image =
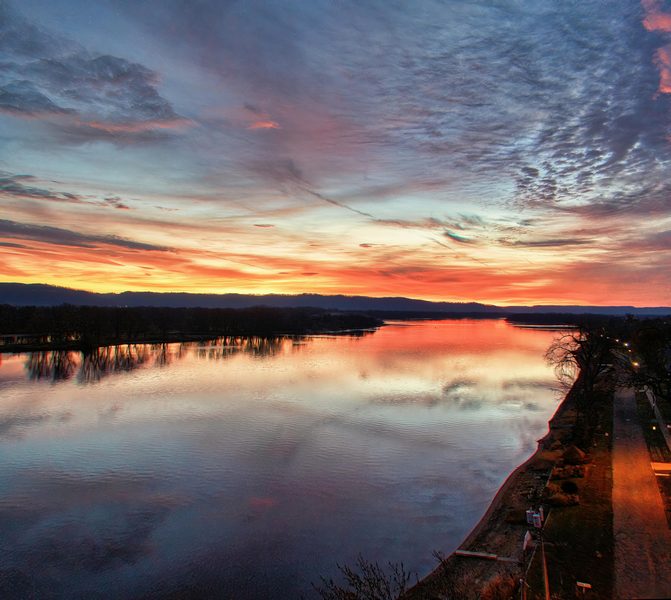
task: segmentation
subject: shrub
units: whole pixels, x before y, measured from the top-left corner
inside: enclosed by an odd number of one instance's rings
[[[578,494],[578,487],[576,483],[572,481],[566,480],[561,483],[561,489],[564,493],[569,494]]]
[[[499,574],[488,581],[481,595],[481,600],[509,600],[514,597],[517,587],[517,580],[510,574]]]
[[[574,494],[568,494],[559,492],[549,497],[547,501],[551,506],[558,507],[571,506],[579,504],[579,499],[578,495]]]

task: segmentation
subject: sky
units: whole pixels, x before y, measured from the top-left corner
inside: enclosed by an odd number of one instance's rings
[[[669,305],[671,296],[671,2],[622,0],[350,1],[115,0],[0,0],[0,281],[45,283],[101,292],[133,290],[227,293],[336,293],[511,304]]]

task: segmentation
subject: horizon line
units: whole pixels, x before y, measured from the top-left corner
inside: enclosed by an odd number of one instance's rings
[[[84,289],[45,283],[25,283],[9,281],[0,281],[0,286],[6,285],[21,286],[38,286],[100,296],[111,295],[117,296],[124,294],[146,294],[165,295],[176,294],[194,296],[211,296],[216,297],[229,296],[252,297],[261,298],[271,296],[277,296],[287,298],[306,296],[316,296],[325,298],[339,296],[346,298],[361,298],[377,300],[396,299],[433,304],[456,304],[460,305],[473,304],[503,309],[525,307],[534,308],[548,306],[546,307],[611,308],[656,309],[667,309],[671,310],[671,306],[665,305],[657,305],[639,306],[632,304],[586,304],[578,303],[566,304],[553,302],[528,304],[497,304],[476,300],[430,300],[408,296],[370,295],[339,293],[327,294],[316,292],[300,292],[291,294],[276,292],[257,293],[251,292],[246,293],[238,292],[201,292],[172,290],[168,291],[140,290],[141,291],[128,290],[109,292],[101,292]]]

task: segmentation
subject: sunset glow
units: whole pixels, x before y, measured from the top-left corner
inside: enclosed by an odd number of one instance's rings
[[[667,305],[671,292],[671,2],[631,1],[598,2],[465,3],[378,5],[317,2],[245,3],[154,1],[0,0],[0,125],[4,145],[0,158],[0,281],[45,283],[101,292],[154,291],[351,294],[511,304]]]

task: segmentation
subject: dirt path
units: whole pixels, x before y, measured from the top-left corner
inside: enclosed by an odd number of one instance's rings
[[[615,597],[621,600],[633,598],[671,598],[671,531],[668,526],[660,493],[650,462],[650,457],[637,415],[634,391],[629,388],[616,391],[615,399],[613,431],[613,502],[615,549]]]

